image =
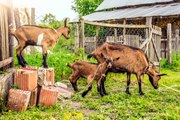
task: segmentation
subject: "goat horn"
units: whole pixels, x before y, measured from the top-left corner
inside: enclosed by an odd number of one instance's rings
[[[164,76],[168,74],[166,74],[158,74],[158,76]]]
[[[68,18],[65,18],[64,24],[66,28],[68,25]]]

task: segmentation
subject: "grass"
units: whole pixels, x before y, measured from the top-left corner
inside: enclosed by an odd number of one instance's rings
[[[79,91],[74,94],[71,99],[63,99],[54,106],[49,108],[43,107],[33,107],[24,112],[17,113],[3,109],[4,111],[0,113],[0,120],[11,120],[13,119],[18,120],[22,119],[29,120],[40,120],[38,119],[47,120],[107,120],[116,119],[121,120],[127,119],[131,120],[144,119],[148,120],[149,119],[160,120],[158,119],[176,120],[180,120],[180,72],[169,70],[171,69],[162,68],[160,73],[167,73],[168,75],[161,78],[159,82],[159,89],[155,90],[151,85],[146,75],[144,78],[142,88],[146,96],[140,96],[138,92],[138,87],[137,82],[135,76],[131,77],[132,81],[130,87],[130,91],[132,95],[128,95],[125,93],[126,83],[126,75],[122,74],[110,73],[107,77],[105,84],[107,91],[109,95],[102,97],[98,94],[95,81],[93,84],[93,88],[87,95],[85,98],[81,98],[81,94],[87,87],[87,80],[83,79],[79,79],[78,83]],[[72,62],[77,59],[81,59],[83,58],[82,54],[77,56],[71,51],[63,49],[57,49],[61,46],[67,46],[60,43],[53,49],[54,53],[48,55],[48,62],[49,66],[55,68],[56,81],[60,81],[63,82],[67,79],[72,70],[64,65],[68,62]],[[32,55],[25,55],[27,62],[31,65],[41,66],[42,60],[41,53],[36,52]],[[15,63],[17,66],[17,59]]]
[[[93,88],[84,99],[80,96],[82,92],[87,86],[86,80],[82,79],[79,80],[78,83],[80,90],[73,95],[71,99],[63,99],[57,104],[53,107],[49,108],[44,107],[34,108],[29,108],[27,111],[18,113],[10,111],[7,112],[3,112],[0,118],[1,119],[9,120],[14,119],[18,120],[19,119],[45,119],[49,120],[53,119],[66,120],[78,120],[85,119],[89,120],[93,119],[93,120],[127,119],[133,120],[140,119],[165,119],[176,120],[180,119],[180,103],[179,98],[180,100],[180,73],[169,71],[171,70],[162,69],[162,73],[166,73],[169,75],[162,78],[159,82],[159,90],[154,90],[147,78],[146,75],[144,79],[143,90],[146,96],[140,96],[138,92],[138,86],[136,81],[135,76],[132,76],[132,83],[130,87],[130,92],[131,90],[132,95],[128,95],[125,93],[126,81],[126,75],[120,74],[116,74],[112,73],[108,75],[106,83],[106,87],[109,95],[102,97],[97,93],[96,85],[97,84],[93,83]],[[174,91],[174,89],[178,91]],[[163,86],[169,86],[167,87]]]

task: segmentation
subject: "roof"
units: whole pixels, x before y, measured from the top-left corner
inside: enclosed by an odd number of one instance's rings
[[[95,12],[91,14],[82,17],[86,20],[91,21],[100,21],[116,19],[131,18],[147,17],[150,16],[167,16],[176,15],[180,15],[180,3],[172,3],[170,4],[160,5],[150,6],[146,6],[135,8],[118,9],[118,10],[109,11]],[[73,22],[75,22],[74,20]]]
[[[142,5],[153,4],[160,3],[171,2],[175,0],[104,0],[98,7],[96,10],[96,11],[108,9],[114,8],[118,8],[127,6]]]

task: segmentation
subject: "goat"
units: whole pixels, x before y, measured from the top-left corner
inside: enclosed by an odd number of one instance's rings
[[[104,60],[105,61],[99,64],[90,63],[85,61],[79,60],[75,62],[72,64],[68,63],[67,66],[71,68],[72,68],[72,71],[73,69],[71,76],[70,74],[69,81],[71,82],[72,86],[76,92],[78,90],[77,85],[77,80],[81,77],[87,78],[88,80],[88,89],[86,90],[82,93],[82,97],[86,97],[85,96],[92,88],[92,81],[95,80],[96,80],[97,84],[97,87],[99,92],[102,97],[104,94],[102,90],[101,83],[101,79],[105,77],[105,74],[108,69],[111,68],[112,64],[111,64],[114,60],[118,60],[119,58],[114,59],[110,58],[106,58],[102,53],[101,56]]]
[[[46,63],[47,53],[47,48],[54,46],[58,40],[62,35],[67,39],[69,39],[70,35],[70,29],[68,25],[67,18],[66,18],[64,22],[64,26],[60,26],[59,28],[55,29],[51,29],[49,28],[32,25],[24,25],[19,27],[15,30],[11,27],[13,26],[9,26],[9,33],[14,36],[17,40],[18,42],[18,46],[16,50],[17,52],[17,57],[19,64],[23,67],[25,67],[27,63],[23,57],[22,55],[22,51],[29,45],[37,46],[41,46],[42,47],[43,63],[42,63],[44,68],[48,68],[47,61]]]
[[[129,94],[130,94],[129,89],[130,81],[130,77],[132,73],[135,74],[138,81],[139,89],[139,93],[140,95],[144,95],[143,91],[142,93],[141,82],[141,76],[145,74],[147,74],[152,85],[155,89],[158,89],[158,82],[162,76],[167,75],[165,74],[160,74],[160,73],[156,71],[155,66],[151,63],[149,61],[146,54],[145,54],[143,50],[125,45],[110,43],[104,43],[104,44],[100,46],[94,51],[90,54],[89,53],[88,58],[94,57],[98,62],[98,63],[102,63],[104,61],[99,54],[100,53],[102,53],[109,57],[117,57],[121,58],[117,61],[114,61],[110,70],[110,71],[115,72],[126,72],[127,74],[127,82],[126,93]],[[102,84],[103,92],[107,94],[105,88],[104,89],[104,84],[105,78],[103,81],[102,79]]]

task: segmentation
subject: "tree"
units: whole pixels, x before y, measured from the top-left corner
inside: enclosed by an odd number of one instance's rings
[[[74,5],[72,7],[73,10],[78,13],[80,17],[81,17],[85,15],[89,14],[95,11],[96,8],[101,4],[103,0],[74,0]]]

